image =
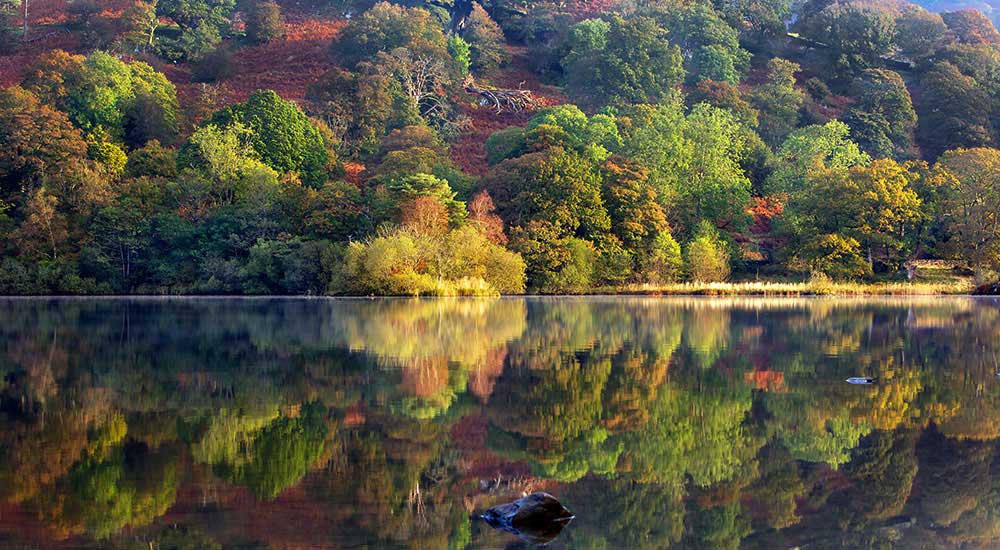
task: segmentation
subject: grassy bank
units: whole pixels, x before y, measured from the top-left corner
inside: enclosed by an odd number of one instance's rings
[[[832,283],[818,284],[810,282],[790,283],[759,282],[723,283],[680,283],[662,286],[639,285],[618,289],[613,293],[647,295],[681,295],[738,296],[742,295],[759,296],[789,296],[834,295],[856,296],[873,295],[951,295],[970,294],[974,287],[971,281],[966,283],[854,283]]]
[[[752,281],[724,283],[679,283],[663,285],[635,285],[614,289],[605,289],[608,293],[617,294],[660,295],[751,296],[795,296],[828,295],[860,296],[873,295],[958,295],[971,293],[976,286],[971,278],[956,278],[947,280],[902,282],[881,282],[867,283],[827,281],[779,282]]]

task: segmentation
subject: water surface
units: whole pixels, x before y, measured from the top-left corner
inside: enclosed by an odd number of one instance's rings
[[[0,548],[410,548],[414,549],[517,548],[525,544],[474,519],[485,509],[537,489],[557,495],[578,517],[549,545],[553,548],[882,548],[991,547],[1000,542],[1000,301],[968,298],[794,299],[529,298],[480,300],[183,299],[0,299]],[[873,385],[849,385],[846,377],[874,377]]]

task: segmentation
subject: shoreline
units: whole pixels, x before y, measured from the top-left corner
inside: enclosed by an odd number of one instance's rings
[[[531,293],[507,295],[501,297],[541,297],[545,298],[602,296],[609,297],[870,297],[958,297],[997,296],[989,293],[976,293],[979,288],[970,281],[966,284],[952,283],[859,283],[804,282],[794,283],[760,282],[718,283],[680,283],[660,286],[640,285],[616,288],[612,287],[596,288],[589,292],[553,294],[541,293]],[[387,298],[492,298],[500,296],[448,296],[295,294],[161,294],[140,293],[136,294],[50,294],[28,295],[0,295],[0,299],[39,299],[50,298],[73,299],[252,299],[364,299]]]

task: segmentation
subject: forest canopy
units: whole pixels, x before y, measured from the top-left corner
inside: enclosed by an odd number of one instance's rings
[[[46,17],[0,2],[0,54],[15,70],[0,77],[0,293],[434,294],[569,293],[765,277],[774,280],[834,279],[864,282],[914,279],[918,263],[935,262],[986,280],[1000,272],[1000,78],[1000,35],[989,18],[970,10],[935,13],[905,1],[731,2],[657,0],[653,2],[440,2],[161,0],[122,0],[119,13],[75,0],[62,18]]]

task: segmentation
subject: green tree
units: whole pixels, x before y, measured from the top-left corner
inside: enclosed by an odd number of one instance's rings
[[[681,182],[676,191],[676,202],[672,207],[671,218],[681,222],[686,229],[691,229],[700,219],[707,219],[721,227],[740,227],[745,225],[746,210],[751,194],[751,183],[742,169],[741,163],[747,152],[747,133],[730,112],[703,104],[695,106],[687,117],[684,134],[690,145],[691,156],[686,170],[681,172]]]
[[[246,486],[259,498],[274,499],[284,490],[300,481],[322,454],[328,430],[320,415],[320,407],[315,403],[304,407],[303,414],[297,418],[278,418],[255,435],[248,448],[243,451],[247,458],[234,466],[220,465],[225,477]]]
[[[642,266],[642,277],[644,281],[653,284],[661,284],[675,282],[682,278],[684,270],[684,263],[680,245],[669,232],[661,232],[654,239],[645,257],[640,259]]]
[[[319,129],[293,102],[284,100],[272,91],[256,91],[245,102],[232,105],[220,111],[213,116],[210,123],[223,128],[240,125],[247,131],[248,144],[265,164],[280,172],[298,172],[306,184],[317,187],[324,183],[331,158]]]
[[[935,159],[947,149],[989,146],[993,141],[992,130],[989,119],[989,110],[983,107],[989,104],[986,94],[973,78],[963,75],[953,64],[942,62],[937,64],[922,77],[921,84],[923,89],[918,106],[918,124],[917,135],[925,158]]]
[[[208,24],[217,28],[221,28],[229,24],[229,19],[235,8],[236,0],[157,0],[157,14],[170,18],[186,30],[195,28],[202,24]]]
[[[561,63],[567,77],[566,86],[572,97],[589,106],[652,102],[667,98],[671,92],[683,79],[682,55],[678,47],[670,43],[667,30],[650,17],[634,16],[627,19],[613,15],[604,20],[589,20],[578,23],[571,30],[569,51]]]
[[[823,45],[834,68],[842,74],[850,74],[882,66],[884,58],[891,56],[895,47],[896,29],[895,19],[888,9],[878,4],[842,1],[838,1],[829,4],[817,14],[802,20],[801,29],[802,35]]]
[[[703,80],[725,81],[736,85],[742,78],[744,71],[749,67],[750,53],[741,48],[737,31],[723,20],[720,13],[714,9],[710,3],[695,3],[685,6],[679,6],[668,9],[663,18],[663,26],[670,30],[671,41],[678,45],[684,58],[687,62],[688,79],[695,82]]]
[[[913,108],[909,93],[902,79],[898,73],[882,69],[872,69],[864,72],[860,78],[855,81],[855,96],[858,100],[850,108],[844,118],[860,146],[874,157],[906,157],[912,144],[912,136],[917,123],[917,116]]]
[[[333,53],[342,66],[353,69],[362,61],[374,62],[379,53],[388,53],[399,48],[406,48],[411,55],[420,58],[425,57],[440,60],[448,59],[447,40],[440,26],[426,10],[406,7],[381,1],[359,16],[352,18],[350,22],[338,35],[332,45]]]
[[[725,281],[730,276],[730,257],[726,244],[722,239],[718,230],[709,221],[701,221],[695,230],[693,238],[686,246],[684,250],[684,258],[688,277],[694,282],[710,282]]]
[[[798,124],[799,112],[804,100],[804,93],[795,88],[795,74],[801,68],[795,63],[779,58],[772,58],[768,63],[768,79],[766,83],[756,87],[750,96],[750,101],[759,110],[759,132],[764,141],[773,146],[779,144]]]
[[[772,193],[795,193],[805,186],[807,177],[813,170],[834,169],[845,169],[859,165],[865,165],[871,162],[871,158],[855,143],[849,139],[849,126],[836,120],[826,124],[810,126],[797,130],[788,136],[775,153],[772,173],[767,181],[768,191]]]
[[[713,4],[727,22],[740,33],[741,42],[747,43],[747,47],[755,51],[766,46],[767,42],[776,38],[782,38],[786,32],[786,22],[791,16],[791,2],[787,0],[713,0]]]

